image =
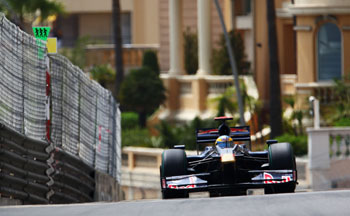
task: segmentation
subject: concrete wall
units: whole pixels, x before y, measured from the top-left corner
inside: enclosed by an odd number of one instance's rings
[[[0,197],[0,206],[4,206],[17,205],[23,205],[23,202],[20,200],[9,198],[4,197]]]
[[[120,191],[120,186],[116,180],[114,178],[107,174],[97,171],[95,171],[95,189],[94,200],[97,201],[106,201],[113,202],[121,200]]]
[[[349,148],[347,144],[347,140],[350,136],[350,127],[332,127],[328,128],[307,128],[308,138],[308,152],[309,162],[308,167],[310,174],[310,185],[313,190],[328,190],[332,188],[344,188],[350,186],[350,172],[349,168],[350,164],[350,158],[348,154]]]
[[[259,93],[260,99],[267,102],[269,93],[268,91],[269,81],[269,68],[268,45],[267,28],[266,15],[267,17],[266,10],[266,0],[256,0],[255,3],[255,42],[256,46],[255,57],[255,79]]]
[[[111,12],[112,10],[112,0],[98,0],[100,1],[92,0],[56,0],[59,2],[63,3],[65,7],[65,10],[69,13],[78,13],[89,12],[87,13],[94,12]],[[133,1],[127,0],[120,0],[120,3],[122,10],[132,10],[133,6]]]
[[[324,7],[341,6],[350,6],[350,2],[347,0],[295,0],[295,5],[298,6],[307,6],[312,7],[310,6]]]
[[[132,13],[132,44],[159,44],[159,0],[134,0],[134,7]]]
[[[267,17],[266,0],[255,0],[255,47],[254,45],[255,53],[255,78],[261,99],[266,103],[269,99],[269,55],[268,32]],[[278,53],[280,74],[297,74],[296,65],[296,41],[295,34],[293,30],[293,20],[291,16],[284,14],[280,15],[276,14],[276,27],[277,35]],[[276,0],[275,5],[276,11],[285,9],[286,3],[290,3],[290,1],[284,0]],[[281,88],[283,91],[284,87],[282,82]]]
[[[99,1],[91,0],[59,0],[65,7],[66,13],[77,15],[79,20],[78,25],[78,34],[74,37],[90,35],[92,37],[107,37],[107,42],[111,42],[112,34],[112,0],[103,0]],[[121,0],[120,2],[121,12],[131,12],[131,27],[132,43],[137,44],[159,44],[159,15],[158,17],[159,9],[159,0]],[[66,28],[65,25],[71,25],[68,21],[67,23],[62,23],[62,30],[64,35],[71,34],[68,32],[63,30]]]

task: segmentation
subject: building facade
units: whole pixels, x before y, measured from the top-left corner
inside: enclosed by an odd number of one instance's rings
[[[109,44],[113,43],[112,9],[112,0],[101,0],[97,1],[91,0],[57,0],[64,5],[67,15],[60,16],[57,21],[57,27],[61,30],[63,46],[72,46],[79,37],[87,36],[99,43]],[[120,0],[121,14],[121,23],[123,44],[146,44],[159,45],[159,0]]]
[[[214,1],[206,0],[121,0],[123,41],[127,44],[132,44],[125,49],[124,58],[125,63],[135,67],[140,65],[143,50],[151,48],[157,51],[162,72],[162,78],[168,89],[168,99],[163,117],[170,116],[187,116],[191,118],[196,115],[201,115],[208,112],[208,99],[222,92],[234,82],[230,76],[224,77],[212,77],[211,57],[212,49],[216,47],[222,31]],[[350,73],[349,51],[350,13],[350,1],[342,0],[275,0],[278,52],[281,81],[282,95],[300,95],[297,106],[302,107],[306,96],[315,95],[325,102],[331,97],[332,78],[340,78]],[[251,70],[259,93],[259,97],[267,106],[269,98],[269,56],[266,0],[219,0],[228,30],[234,29],[242,35],[246,52],[247,60],[251,62]],[[79,37],[86,35],[106,43],[111,43],[113,37],[111,16],[112,0],[95,1],[91,0],[60,0],[64,4],[69,15],[59,19],[58,23],[62,29],[64,44],[68,45]],[[186,29],[198,34],[199,62],[199,67],[196,75],[185,75],[184,66],[183,33]],[[113,65],[113,46],[98,47],[102,54],[93,47],[88,58],[93,60],[91,64],[106,63]]]

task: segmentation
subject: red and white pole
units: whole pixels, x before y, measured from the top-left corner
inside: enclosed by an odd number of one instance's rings
[[[49,70],[50,72],[50,59],[47,55],[46,57],[46,67],[47,65],[46,74],[46,110],[46,137],[49,142],[50,140],[50,128],[51,124],[50,119],[50,104],[51,86],[51,76]]]

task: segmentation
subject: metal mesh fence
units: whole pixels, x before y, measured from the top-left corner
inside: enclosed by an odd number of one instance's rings
[[[22,31],[15,25],[10,22],[1,14],[0,47],[0,71],[1,75],[0,82],[0,88],[1,92],[0,97],[0,117],[3,122],[17,131],[23,133],[29,137],[37,139],[44,139],[46,131],[45,103],[46,97],[46,67],[45,58],[40,59],[37,54],[39,49],[45,50],[46,42],[37,43],[36,39]]]
[[[116,178],[120,172],[117,152],[120,152],[121,147],[116,140],[121,139],[117,136],[120,122],[117,105],[114,99],[109,91],[103,88],[97,83],[84,74],[80,69],[69,62],[65,57],[58,55],[50,55],[51,63],[51,82],[52,96],[51,100],[52,112],[52,125],[51,138],[54,143],[70,154],[79,156],[83,161],[99,170],[107,173]]]
[[[80,157],[84,162],[98,170],[108,173],[118,179],[121,171],[120,166],[120,122],[118,105],[109,91],[103,88],[97,83],[84,74],[81,70],[64,57],[59,55],[48,55],[45,51],[42,59],[38,53],[39,49],[46,50],[45,42],[38,42],[35,38],[24,32],[6,19],[4,15],[0,13],[0,121],[12,129],[29,137],[40,140],[44,139],[48,130],[47,126],[48,112],[51,117],[51,128],[50,139],[55,146],[60,147],[67,153]],[[51,92],[48,96],[46,91],[48,83],[51,83]],[[47,107],[49,96],[51,97],[51,106]],[[51,62],[49,67],[46,61]]]
[[[80,88],[81,92],[80,97],[80,147],[79,156],[89,163],[91,165],[95,165],[95,156],[96,134],[96,118],[97,120],[96,112],[96,108],[97,90],[95,86],[93,86],[92,82],[87,76],[82,76],[80,82]]]
[[[23,45],[23,51],[22,55],[23,59],[22,65],[23,71],[24,85],[23,89],[24,99],[24,131],[27,136],[37,138],[44,139],[46,134],[46,75],[47,68],[45,58],[40,59],[38,56],[39,46],[43,50],[45,50],[46,43],[42,42],[38,43],[37,42],[34,37],[24,34],[22,45]]]

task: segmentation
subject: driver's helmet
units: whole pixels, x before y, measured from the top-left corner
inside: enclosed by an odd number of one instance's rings
[[[221,135],[223,136],[218,137],[215,143],[215,145],[219,146],[221,148],[225,148],[234,146],[233,145],[233,139],[229,136],[225,135]]]

